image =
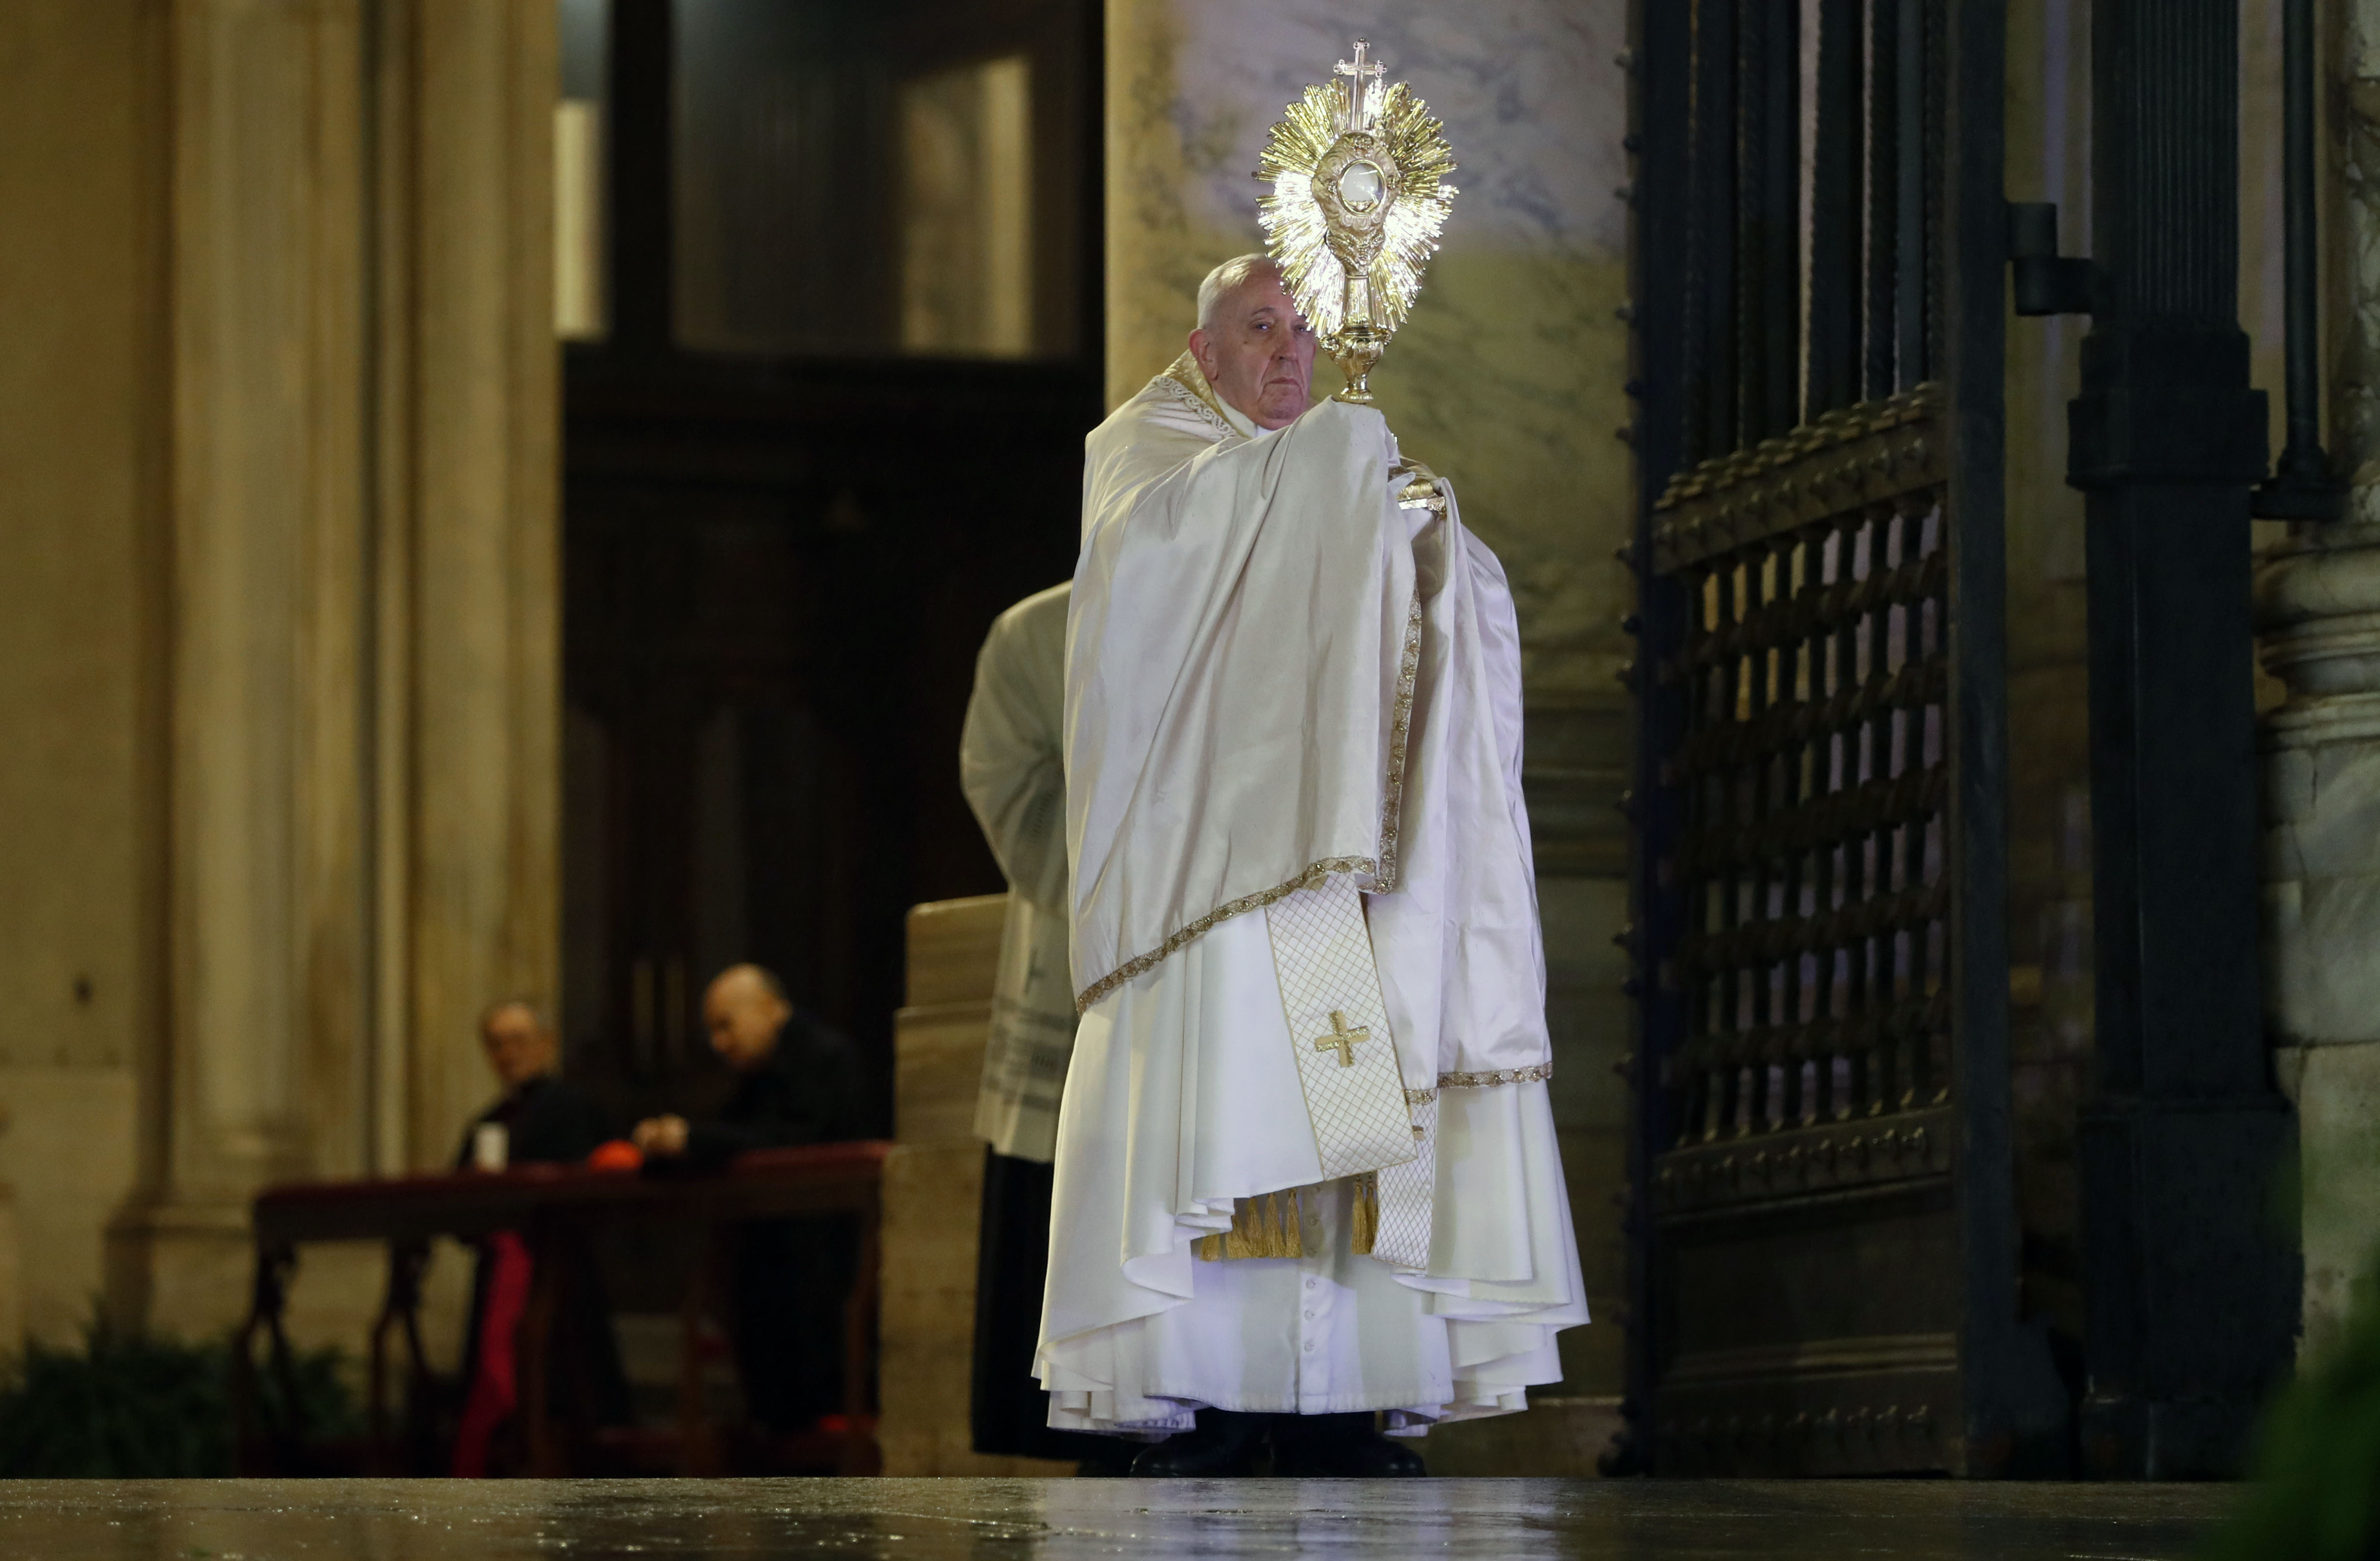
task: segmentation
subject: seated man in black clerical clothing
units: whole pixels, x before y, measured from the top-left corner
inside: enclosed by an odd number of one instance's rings
[[[558,1076],[558,1035],[532,1004],[513,998],[494,1005],[481,1017],[481,1047],[504,1092],[466,1131],[456,1159],[457,1168],[502,1168],[505,1166],[540,1163],[576,1164],[583,1161],[606,1136],[599,1111],[583,1092]],[[478,1158],[482,1127],[501,1126],[503,1149],[486,1160]]]
[[[777,976],[756,964],[738,964],[718,974],[706,992],[703,1012],[711,1047],[737,1075],[733,1091],[716,1117],[694,1122],[672,1114],[638,1122],[634,1140],[651,1160],[681,1157],[697,1165],[718,1164],[747,1150],[848,1140],[860,1135],[856,1056],[848,1039],[793,1006]],[[794,1432],[841,1408],[842,1310],[856,1259],[856,1234],[844,1220],[752,1221],[740,1229],[735,1251],[734,1333],[738,1370],[752,1417],[774,1432]]]
[[[498,1170],[523,1164],[579,1164],[608,1136],[601,1114],[582,1091],[558,1076],[559,1038],[552,1025],[526,999],[508,999],[487,1010],[480,1022],[482,1048],[504,1093],[466,1129],[456,1158],[457,1169]],[[476,1266],[462,1379],[465,1396],[452,1471],[465,1476],[488,1472],[492,1437],[517,1405],[517,1372],[513,1351],[530,1282],[531,1258],[516,1232],[502,1232],[481,1244]],[[552,1411],[559,1418],[613,1426],[632,1418],[629,1395],[600,1273],[587,1253],[567,1253],[567,1276],[550,1344],[548,1373]]]

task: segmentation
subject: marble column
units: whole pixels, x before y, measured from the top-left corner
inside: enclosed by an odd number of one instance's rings
[[[154,569],[164,613],[155,717],[160,1015],[140,1067],[138,1186],[110,1231],[110,1306],[122,1319],[200,1334],[236,1319],[246,1297],[248,1199],[273,1179],[396,1171],[441,1164],[487,1085],[473,1020],[488,1000],[516,992],[550,1001],[557,968],[557,357],[551,307],[552,106],[557,93],[551,0],[325,0],[304,6],[183,0],[162,9],[158,321],[162,362]]]
[[[383,188],[407,188],[410,201],[389,212],[385,237],[405,294],[382,299],[382,503],[394,523],[382,531],[383,766],[379,922],[392,940],[381,962],[402,978],[382,989],[381,1030],[404,1045],[382,1047],[376,1141],[383,1158],[416,1166],[443,1163],[489,1088],[475,1023],[487,1003],[509,992],[555,1003],[560,975],[560,352],[553,323],[553,106],[559,96],[555,6],[550,0],[381,0],[409,30],[408,74],[382,86],[409,169],[385,169]]]
[[[2261,662],[2286,693],[2264,719],[2268,1030],[2282,1086],[2298,1105],[2306,1194],[2303,1228],[2305,1348],[2318,1351],[2344,1321],[2354,1282],[2380,1249],[2380,1193],[2368,1172],[2380,1130],[2380,0],[2348,0],[2332,41],[2330,183],[2324,217],[2331,281],[2325,319],[2329,397],[2328,449],[2353,483],[2347,516],[2331,526],[2303,526],[2263,561],[2255,578]]]
[[[1564,1384],[1538,1394],[1571,1410],[1448,1431],[1430,1439],[1439,1471],[1588,1472],[1620,1386],[1622,1249],[1616,1207],[1627,1099],[1611,1066],[1626,1048],[1625,964],[1609,941],[1625,920],[1624,838],[1616,805],[1627,766],[1629,712],[1615,675],[1632,651],[1618,624],[1629,609],[1630,579],[1612,553],[1629,538],[1633,495],[1625,443],[1625,332],[1624,79],[1614,60],[1626,44],[1624,0],[1485,0],[1457,7],[1402,0],[1108,0],[1107,343],[1111,405],[1131,394],[1183,348],[1197,282],[1220,260],[1261,248],[1252,170],[1266,130],[1305,83],[1322,79],[1357,35],[1442,118],[1459,163],[1455,212],[1416,309],[1371,381],[1404,447],[1455,481],[1467,523],[1498,551],[1512,581],[1524,647],[1528,744],[1525,779],[1536,829],[1556,1050],[1555,1101],[1596,1325],[1563,1336]]]

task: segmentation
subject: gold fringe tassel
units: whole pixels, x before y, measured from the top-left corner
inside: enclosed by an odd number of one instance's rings
[[[1195,1255],[1204,1261],[1260,1257],[1303,1257],[1301,1193],[1296,1188],[1235,1201],[1233,1222],[1229,1231],[1202,1237],[1194,1243]],[[1355,1256],[1373,1252],[1378,1228],[1378,1173],[1367,1172],[1348,1179],[1353,1190],[1350,1251]]]
[[[1258,1257],[1303,1257],[1302,1214],[1298,1190],[1291,1189],[1234,1201],[1233,1222],[1229,1231],[1202,1237],[1194,1244],[1197,1257],[1203,1261]]]
[[[1378,1231],[1378,1213],[1377,1172],[1366,1172],[1352,1179],[1354,1194],[1350,1250],[1353,1255],[1369,1255],[1373,1251]]]

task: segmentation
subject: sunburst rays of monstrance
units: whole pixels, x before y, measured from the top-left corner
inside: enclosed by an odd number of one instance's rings
[[[1368,375],[1409,312],[1457,191],[1442,178],[1456,167],[1439,122],[1403,83],[1383,87],[1383,67],[1368,58],[1368,42],[1355,39],[1353,60],[1335,67],[1345,82],[1308,86],[1270,131],[1256,176],[1272,181],[1272,192],[1259,200],[1259,221],[1292,297],[1342,370],[1347,382],[1333,399],[1369,404]]]

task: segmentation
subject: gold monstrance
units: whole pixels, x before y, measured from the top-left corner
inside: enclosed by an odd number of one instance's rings
[[[1335,67],[1346,82],[1308,86],[1271,131],[1256,176],[1272,180],[1272,193],[1259,200],[1259,221],[1293,298],[1343,371],[1348,383],[1333,399],[1369,404],[1368,373],[1408,313],[1457,191],[1441,178],[1456,167],[1440,125],[1403,83],[1383,88],[1383,66],[1368,59],[1368,42],[1354,41],[1353,60]]]

